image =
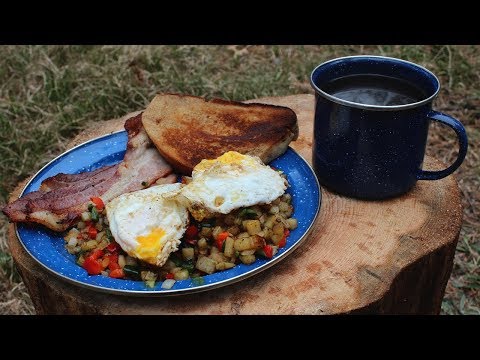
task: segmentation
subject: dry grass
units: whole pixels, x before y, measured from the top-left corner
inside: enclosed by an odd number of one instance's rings
[[[437,109],[458,117],[466,126],[470,142],[470,148],[465,162],[456,174],[464,197],[464,222],[455,260],[454,270],[442,307],[444,314],[480,314],[480,289],[480,158],[480,46],[429,46],[192,46],[17,46],[0,47],[0,202],[4,201],[17,182],[36,171],[55,155],[65,149],[65,141],[93,123],[119,116],[144,107],[156,92],[169,91],[242,100],[264,96],[312,92],[308,80],[311,70],[320,62],[338,56],[361,54],[373,54],[393,56],[420,63],[433,71],[440,77],[443,88],[436,102]],[[34,311],[23,284],[14,269],[6,244],[6,217],[0,215],[0,314],[30,314]],[[457,150],[454,135],[434,125],[429,138],[428,153],[448,163],[455,158]]]

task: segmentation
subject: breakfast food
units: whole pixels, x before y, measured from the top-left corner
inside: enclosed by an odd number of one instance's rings
[[[246,104],[215,99],[208,101],[199,97],[169,94],[156,96],[144,113],[128,119],[125,124],[128,136],[126,153],[121,163],[78,174],[58,174],[43,181],[39,190],[28,194],[6,206],[2,211],[14,222],[39,223],[55,231],[70,230],[64,234],[66,249],[89,274],[125,279],[142,280],[151,288],[160,279],[164,288],[170,288],[175,281],[193,278],[199,281],[203,276],[232,268],[239,264],[252,264],[258,257],[270,259],[287,244],[289,233],[297,227],[297,220],[293,217],[292,196],[287,192],[288,180],[282,172],[265,164],[282,154],[290,142],[298,137],[298,126],[295,113],[287,108],[262,104]],[[180,184],[174,169],[184,174]]]
[[[161,154],[176,171],[185,175],[190,175],[194,167],[203,159],[214,159],[226,152],[232,150],[245,154],[258,156],[266,165],[272,160],[285,152],[290,142],[298,137],[298,126],[296,114],[290,109],[285,107],[254,103],[248,104],[218,99],[207,100],[199,97],[175,94],[158,94],[143,113],[142,120],[145,130]]]
[[[232,268],[239,264],[252,264],[258,257],[270,259],[286,244],[290,231],[297,227],[297,220],[293,217],[292,195],[284,192],[289,184],[283,173],[263,164],[258,158],[233,152],[228,152],[216,159],[203,160],[194,169],[192,178],[184,177],[183,184],[155,185],[150,188],[122,195],[111,201],[105,206],[100,200],[93,198],[88,211],[82,214],[82,221],[64,236],[68,252],[77,255],[77,262],[93,275],[102,274],[109,277],[142,280],[149,286],[154,286],[157,279],[169,283],[191,277],[198,281],[205,275]]]
[[[110,231],[115,240],[128,255],[156,266],[162,266],[167,260],[170,254],[178,249],[181,238],[187,227],[188,215],[187,209],[172,199],[165,199],[162,195],[180,188],[180,183],[159,185],[145,189],[121,195],[108,203],[106,209]]]
[[[167,241],[160,229],[168,228],[166,224],[151,228],[147,236],[140,235],[143,248],[138,246],[137,226],[132,226],[133,220],[123,226],[129,233],[121,237],[112,230],[115,226],[106,214],[108,210],[101,204],[98,208],[98,200],[91,204],[88,211],[82,214],[82,220],[64,236],[66,248],[71,254],[76,255],[77,263],[91,275],[101,275],[109,277],[144,281],[147,287],[154,287],[157,281],[162,281],[169,287],[173,286],[174,282],[191,278],[197,286],[204,282],[203,276],[230,269],[239,264],[252,264],[259,258],[272,259],[280,249],[286,246],[290,232],[297,227],[297,220],[292,218],[293,210],[291,194],[285,193],[271,203],[240,208],[228,214],[219,214],[199,222],[192,217],[180,241],[174,240],[182,231],[181,221],[177,220],[178,230],[168,230],[172,235]],[[158,264],[164,262],[162,266],[152,266],[146,258],[159,259]],[[160,251],[155,241],[159,239],[165,244]],[[182,211],[174,210],[179,219],[183,219]],[[142,214],[136,219],[145,223]],[[153,215],[152,220],[163,221]],[[142,261],[139,256],[147,255]],[[154,185],[150,190],[159,187]]]
[[[215,159],[204,159],[194,167],[191,181],[174,196],[188,208],[193,217],[198,221],[217,213],[227,214],[236,209],[259,204],[268,204],[283,194],[287,187],[287,182],[278,172],[263,164],[259,158],[241,154],[234,151],[229,151]]]
[[[127,120],[124,126],[128,133],[127,149],[123,161],[118,164],[79,174],[59,174],[43,181],[39,190],[30,193],[8,204],[2,209],[5,215],[13,222],[39,223],[55,231],[64,231],[77,222],[80,215],[86,210],[90,197],[101,197],[105,203],[122,194],[141,189],[154,183],[163,177],[165,182],[175,182],[175,177],[169,176],[172,172],[172,168],[160,155],[152,144],[143,128],[140,114]]]

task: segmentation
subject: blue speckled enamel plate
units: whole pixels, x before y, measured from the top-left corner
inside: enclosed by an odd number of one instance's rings
[[[75,257],[66,251],[62,234],[52,232],[40,226],[28,226],[18,223],[17,230],[18,237],[28,253],[45,268],[60,277],[74,284],[106,292],[118,294],[152,296],[178,295],[207,290],[230,284],[244,279],[268,268],[283,259],[302,243],[308,234],[319,212],[321,200],[320,186],[312,169],[306,161],[290,147],[284,154],[270,164],[285,173],[291,186],[287,191],[292,195],[294,210],[293,216],[298,220],[298,228],[292,231],[287,240],[287,244],[271,260],[259,259],[251,265],[240,264],[228,270],[204,276],[204,284],[198,286],[189,279],[176,282],[172,288],[167,290],[161,288],[161,281],[153,289],[145,286],[144,282],[109,278],[100,275],[94,276],[89,276],[86,271],[75,263]],[[38,189],[43,180],[59,173],[76,173],[94,170],[99,167],[114,164],[122,160],[126,149],[127,135],[125,131],[115,133],[97,138],[80,145],[64,153],[49,163],[35,175],[25,188],[22,194],[26,194]]]

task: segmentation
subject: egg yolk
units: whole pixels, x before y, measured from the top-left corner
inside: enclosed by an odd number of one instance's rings
[[[254,160],[250,157],[242,154],[235,151],[228,151],[219,157],[215,159],[211,160],[207,160],[205,159],[195,166],[194,170],[199,171],[204,171],[209,169],[215,164],[219,163],[224,164],[234,164],[244,162],[248,164],[254,163]]]
[[[136,249],[136,253],[139,258],[146,260],[150,258],[154,260],[162,249],[161,238],[165,235],[165,231],[160,228],[154,228],[149,234],[142,236],[138,236],[137,239],[138,245]]]

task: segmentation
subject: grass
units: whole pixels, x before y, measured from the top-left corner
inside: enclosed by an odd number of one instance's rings
[[[67,140],[88,126],[100,126],[102,121],[145,107],[156,92],[163,91],[180,92],[204,96],[241,100],[265,96],[312,93],[308,80],[311,70],[322,61],[343,55],[372,54],[398,57],[422,64],[437,73],[443,86],[435,107],[461,119],[469,134],[470,148],[466,160],[456,175],[463,193],[464,221],[457,250],[453,272],[442,307],[442,312],[448,314],[480,314],[480,154],[480,46],[351,46],[99,46],[0,46],[0,203],[5,202],[16,183],[39,169],[55,155],[64,150]],[[0,214],[0,314],[32,314],[34,310],[20,278],[14,268],[6,243],[6,218]],[[454,134],[432,125],[427,152],[448,163],[454,159],[457,151]]]

